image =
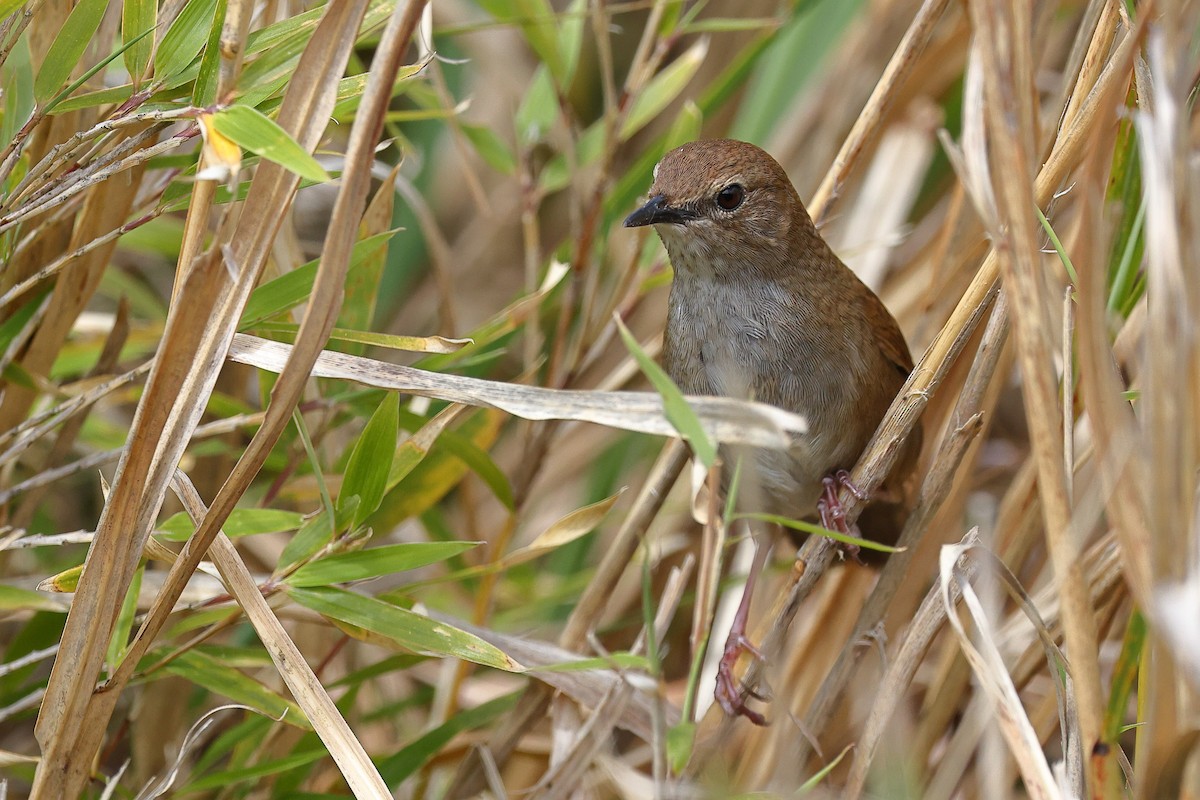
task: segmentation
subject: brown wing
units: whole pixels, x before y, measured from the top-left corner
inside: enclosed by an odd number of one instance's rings
[[[870,328],[874,332],[880,352],[896,369],[902,376],[902,380],[908,377],[914,366],[913,360],[903,334],[893,316],[874,293],[868,290],[864,297],[864,309]]]
[[[864,298],[865,313],[873,331],[880,353],[898,372],[895,388],[897,392],[913,370],[914,363],[907,344],[897,322],[878,297],[868,290]],[[922,427],[919,421],[909,436],[889,476],[881,490],[881,494],[896,492],[899,488],[898,484],[903,484],[915,465],[922,446],[923,434]]]

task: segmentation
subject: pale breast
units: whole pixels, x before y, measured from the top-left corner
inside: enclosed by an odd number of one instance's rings
[[[817,308],[808,297],[788,295],[772,281],[729,280],[688,271],[677,271],[671,292],[664,358],[667,371],[685,393],[721,395],[762,401],[806,416],[811,432],[789,452],[763,451],[742,454],[743,460],[755,464],[754,476],[771,510],[791,515],[810,513],[819,491],[821,478],[835,469],[852,466],[871,430],[848,423],[852,414],[873,413],[874,400],[855,390],[870,390],[875,384],[859,377],[872,367],[862,361],[863,348],[848,347],[845,340],[833,337],[827,315],[843,313],[842,309]]]

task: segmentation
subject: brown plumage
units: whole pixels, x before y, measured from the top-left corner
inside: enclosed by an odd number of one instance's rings
[[[653,225],[666,247],[674,271],[664,343],[664,368],[685,393],[756,399],[804,415],[809,429],[799,445],[787,452],[756,450],[742,459],[755,468],[744,471],[738,494],[743,509],[768,511],[794,518],[812,517],[827,476],[852,468],[914,365],[898,324],[880,300],[832,251],[819,234],[785,171],[769,154],[749,143],[731,140],[708,140],[688,143],[668,153],[656,167],[649,201],[626,219],[625,226]],[[890,480],[902,479],[910,470],[920,448],[920,429],[907,442]],[[729,697],[731,676],[719,678],[718,697],[730,712],[757,716]],[[900,533],[894,524],[873,531],[864,519],[863,536],[889,544]],[[746,643],[736,627],[727,654],[726,673]]]
[[[876,295],[834,254],[818,232],[784,170],[769,154],[752,144],[731,140],[707,140],[688,143],[668,153],[656,167],[650,202],[629,217],[626,226],[653,224],[667,249],[674,270],[663,354],[664,367],[685,393],[753,398],[806,416],[810,430],[798,448],[790,453],[756,452],[757,476],[768,510],[798,518],[812,515],[825,476],[853,466],[914,365],[899,325]],[[893,475],[908,473],[919,449],[919,429],[910,439]],[[865,536],[885,542],[899,532],[866,530]]]

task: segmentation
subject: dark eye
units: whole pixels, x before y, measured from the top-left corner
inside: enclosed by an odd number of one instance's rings
[[[745,196],[745,190],[741,185],[736,183],[725,187],[718,192],[714,200],[720,208],[726,211],[732,211],[738,208],[744,200]]]

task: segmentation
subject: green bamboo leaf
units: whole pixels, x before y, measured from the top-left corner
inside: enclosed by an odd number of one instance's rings
[[[334,527],[328,512],[323,511],[307,520],[288,541],[279,557],[277,569],[286,568],[314,554],[332,540]],[[358,502],[355,498],[354,505]]]
[[[153,30],[157,23],[157,0],[124,0],[122,7],[122,35],[126,48],[123,56],[127,71],[136,84],[145,74],[150,61],[153,49],[153,38],[143,38],[144,34]]]
[[[480,542],[410,542],[336,554],[307,563],[284,580],[288,585],[301,588],[318,587],[373,578],[419,568],[451,558],[477,546]]]
[[[55,111],[62,114],[72,111],[106,105],[120,104],[131,97],[133,93],[133,84],[125,84],[120,86],[102,89],[73,96],[55,104]]]
[[[559,112],[556,95],[549,71],[543,65],[536,70],[515,116],[515,126],[524,144],[536,144],[553,126]]]
[[[413,652],[452,657],[511,672],[523,671],[523,667],[494,646],[479,638],[449,625],[374,598],[335,588],[308,589],[288,588],[286,593],[296,602],[331,619],[371,633]]]
[[[1035,211],[1040,222],[1072,283],[1078,286],[1078,276],[1071,260],[1057,234],[1049,221],[1040,208],[1035,205]]]
[[[737,114],[731,126],[731,137],[761,143],[779,126],[781,114],[792,105],[792,101],[819,73],[829,55],[844,39],[843,33],[862,13],[864,0],[842,0],[838,2],[804,2],[803,13],[795,13],[783,28],[765,31],[735,58],[722,76],[711,84],[699,104],[709,114],[712,109],[707,98],[727,98],[732,91],[741,94]]]
[[[516,159],[512,152],[491,127],[480,125],[461,124],[461,128],[468,139],[479,155],[489,166],[505,175],[514,175],[516,170]]]
[[[408,442],[402,444],[393,464],[393,474],[389,481],[389,488],[379,509],[366,523],[377,530],[390,529],[404,520],[423,513],[439,501],[462,480],[469,470],[469,466],[439,440],[434,447],[434,441],[426,439],[419,447],[407,448]],[[481,449],[487,449],[495,440],[504,416],[489,410],[472,411],[456,432]]]
[[[1138,681],[1140,665],[1144,656],[1148,631],[1146,621],[1140,612],[1134,610],[1127,621],[1120,652],[1113,666],[1110,693],[1104,719],[1102,741],[1115,744],[1123,730],[1130,699],[1133,695]]]
[[[426,764],[456,736],[464,732],[482,727],[499,718],[514,707],[521,693],[514,692],[470,709],[459,711],[443,724],[423,734],[417,739],[394,754],[378,761],[379,771],[385,782],[392,790]]]
[[[687,403],[681,391],[661,367],[652,360],[639,345],[633,335],[618,317],[614,317],[619,333],[627,348],[656,391],[662,396],[665,416],[691,446],[696,456],[706,468],[711,468],[716,459],[716,446],[700,423],[695,413]]]
[[[755,513],[741,513],[731,516],[729,520],[740,519],[746,519],[767,522],[791,529],[814,535],[823,536],[853,547],[887,553],[893,553],[900,552],[905,549],[886,545],[870,540],[847,535],[823,527],[819,525],[774,514],[753,512]]]
[[[150,35],[153,31],[145,31],[130,42],[122,44],[122,46],[84,71],[81,75],[46,102],[43,106],[43,112],[48,113],[52,111],[59,112],[63,101],[119,57],[129,48]]]
[[[189,0],[167,30],[155,54],[155,75],[157,80],[165,83],[178,76],[193,63],[208,39],[213,25],[219,23],[216,19],[217,0]]]
[[[232,511],[222,529],[231,539],[245,536],[294,530],[304,523],[303,514],[284,510],[264,508],[239,508]],[[195,527],[189,515],[183,511],[170,517],[157,527],[155,533],[165,541],[185,541],[194,533]]]
[[[40,592],[4,584],[0,584],[0,612],[8,613],[18,611],[49,611],[65,613],[67,609],[64,605]],[[75,568],[76,581],[81,568]]]
[[[311,725],[299,707],[240,671],[223,663],[213,656],[201,650],[194,649],[180,654],[163,666],[164,671],[184,678],[214,693],[257,710],[270,717],[300,728],[311,730]]]
[[[0,0],[0,18],[7,16],[24,4],[29,0]]]
[[[550,160],[543,169],[539,177],[539,182],[545,192],[549,193],[559,191],[567,187],[574,178],[575,170],[595,163],[603,151],[605,132],[603,120],[594,123],[582,134],[576,144],[574,156],[574,166],[569,162],[566,156],[561,154]]]
[[[588,17],[587,0],[573,0],[556,23],[557,29],[558,49],[564,60],[564,85],[568,87],[575,77],[578,64],[583,51],[584,33],[587,28]]]
[[[10,316],[0,324],[0,353],[6,352],[13,341],[42,305],[43,301],[51,290],[50,286],[36,292]]]
[[[853,745],[847,745],[831,762],[820,769],[811,777],[803,783],[797,793],[797,796],[802,796],[814,790],[834,771],[849,752],[853,749]]]
[[[338,511],[343,511],[344,501],[356,496],[360,499],[353,517],[352,527],[356,527],[378,508],[384,495],[397,442],[398,431],[399,397],[397,393],[387,392],[355,443],[346,468],[338,498]]]
[[[219,771],[186,783],[180,787],[178,795],[192,794],[219,789],[225,791],[238,784],[245,783],[262,784],[266,779],[315,762],[330,755],[326,747],[322,746],[317,748],[304,750],[279,758],[259,762],[249,766]]]
[[[497,499],[509,510],[515,509],[512,489],[507,477],[487,451],[456,431],[446,431],[440,441],[449,453],[459,458],[490,488]]]
[[[0,141],[12,142],[17,133],[31,117],[36,107],[34,92],[34,75],[28,41],[28,37],[20,36],[16,42],[0,69],[0,75],[3,81],[3,113],[0,119]]]
[[[701,37],[684,53],[652,79],[634,100],[620,131],[620,139],[624,141],[629,139],[679,96],[695,74],[705,57],[708,47],[708,37]]]
[[[129,638],[136,615],[140,591],[144,574],[144,565],[135,570],[133,579],[128,588],[118,616],[117,623],[114,628],[111,636],[106,654],[106,661],[111,670],[120,664],[128,648]]]
[[[451,405],[441,411],[431,419],[425,422],[398,446],[394,454],[386,491],[391,492],[426,456],[433,445],[446,430],[449,424],[464,410],[463,406]],[[405,428],[411,430],[413,426],[406,422]]]
[[[217,89],[219,81],[220,54],[219,41],[226,10],[226,0],[218,0],[212,18],[193,87],[192,96],[193,105],[202,108],[207,108],[217,103]]]
[[[1137,108],[1137,88],[1131,86],[1126,101],[1126,113],[1118,125],[1106,198],[1106,207],[1118,211],[1118,215],[1109,254],[1107,311],[1113,315],[1128,316],[1141,296],[1138,279],[1145,249],[1144,229],[1146,209],[1142,186],[1141,163],[1138,151],[1138,139],[1133,110]]]
[[[303,148],[279,125],[249,105],[235,105],[216,112],[211,119],[212,125],[219,133],[245,149],[278,164],[304,178],[317,182],[329,181],[329,176],[311,155]]]
[[[708,33],[715,32],[724,33],[745,31],[774,30],[779,24],[779,19],[770,17],[752,18],[739,18],[717,17],[688,23],[680,33],[687,34]]]
[[[365,259],[360,268],[348,273],[344,285],[344,299],[335,330],[342,329],[366,331],[373,327],[378,297],[388,257],[387,248],[381,248]],[[366,208],[359,223],[359,238],[363,239],[385,233],[391,229],[395,216],[396,182],[402,165],[397,164],[379,186]],[[337,347],[340,351],[365,356],[367,349],[366,344],[350,343]]]
[[[66,85],[99,27],[102,18],[107,6],[107,0],[81,0],[71,12],[48,49],[34,82],[34,94],[39,105],[45,105]]]
[[[667,730],[666,745],[667,758],[673,774],[679,774],[685,768],[693,753],[697,726],[694,722],[684,721]]]
[[[239,329],[244,330],[256,324],[299,305],[310,297],[319,262],[317,258],[256,288],[249,299],[241,317]],[[393,230],[366,238],[356,242],[352,250],[349,267],[351,273],[384,247],[397,230]]]

